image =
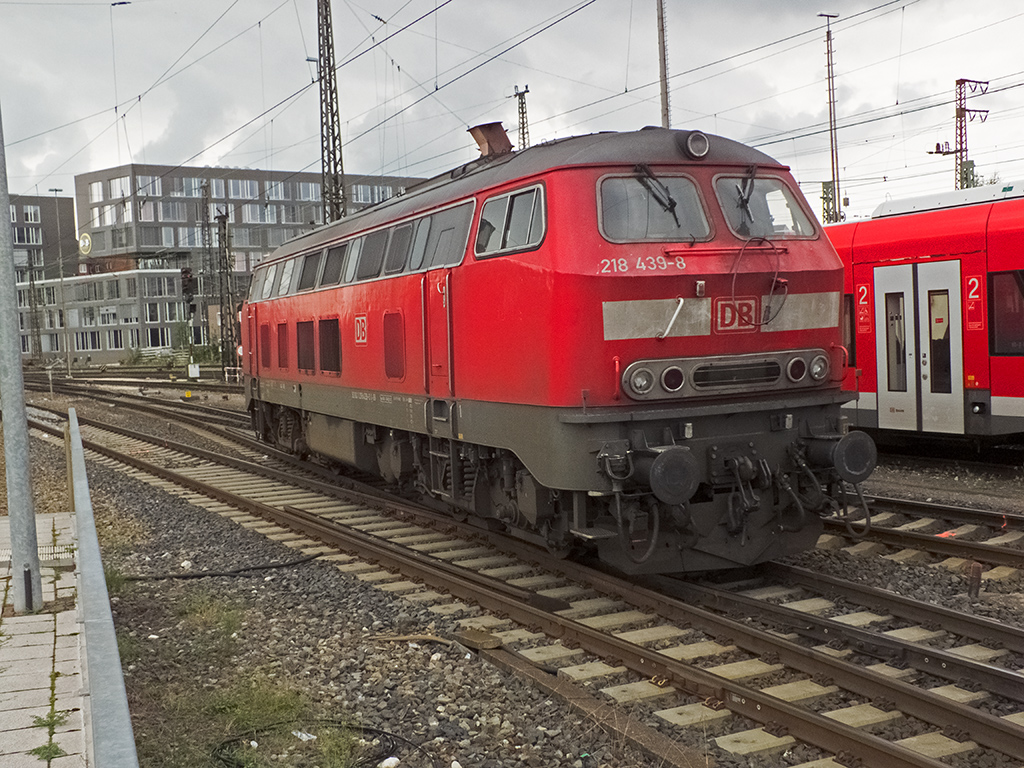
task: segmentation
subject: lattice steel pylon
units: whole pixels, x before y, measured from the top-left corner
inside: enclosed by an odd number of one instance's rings
[[[334,48],[330,0],[318,0],[318,30],[319,42],[318,75],[320,91],[322,165],[322,199],[325,224],[339,219],[347,215],[347,197],[345,193],[337,86],[334,58]]]
[[[526,96],[529,92],[528,85],[524,87],[524,90],[520,91],[517,84],[514,88],[514,95],[518,100],[519,138],[520,150],[524,150],[530,146],[529,127],[527,115]]]
[[[840,192],[837,138],[836,103],[832,38],[830,26],[831,19],[836,18],[838,14],[817,14],[826,19],[826,50],[827,84],[829,115],[831,181],[823,183],[823,191],[822,198],[824,223],[833,223],[841,221],[843,217],[840,205]]]
[[[967,158],[967,149],[966,126],[968,119],[973,120],[975,116],[980,116],[981,123],[987,119],[988,110],[970,110],[966,109],[967,90],[969,86],[972,93],[979,91],[982,96],[986,93],[989,83],[985,81],[977,81],[965,79],[957,79],[955,94],[956,99],[955,128],[955,189],[964,189],[973,187],[975,183],[974,165]]]

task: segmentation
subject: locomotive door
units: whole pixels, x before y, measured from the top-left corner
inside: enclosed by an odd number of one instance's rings
[[[947,433],[963,433],[964,425],[962,324],[960,290],[960,265],[958,261],[938,262],[876,267],[874,271],[874,299],[875,303],[878,412],[878,428]]]
[[[432,270],[424,276],[425,345],[427,370],[425,376],[425,381],[428,394],[436,398],[446,398],[454,395],[452,363],[453,364],[451,337],[451,308],[450,304],[451,270],[447,269]]]

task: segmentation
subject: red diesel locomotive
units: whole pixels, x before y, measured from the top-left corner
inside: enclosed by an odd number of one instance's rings
[[[582,547],[626,573],[687,572],[749,565],[812,547],[822,529],[821,517],[840,510],[848,485],[864,481],[875,465],[874,443],[862,432],[848,432],[839,406],[852,395],[840,389],[847,357],[841,337],[842,266],[786,168],[756,150],[717,136],[658,128],[567,138],[513,153],[499,124],[491,125],[480,158],[378,205],[288,242],[257,269],[242,312],[245,382],[254,428],[268,442],[289,451],[374,472],[460,515],[562,553]]]
[[[980,438],[1024,432],[1024,262],[1020,245],[1024,238],[1024,184],[995,185],[884,203],[866,220],[828,227],[826,232],[846,265],[846,330],[854,365],[847,375],[846,388],[859,392],[859,398],[846,406],[852,425],[904,433],[956,435]]]

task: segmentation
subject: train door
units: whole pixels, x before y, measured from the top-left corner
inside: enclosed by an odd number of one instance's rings
[[[963,362],[959,260],[878,267],[874,268],[874,294],[875,298],[878,411],[878,428],[943,433],[962,433],[964,429]]]
[[[451,269],[437,269],[427,273],[424,280],[425,334],[426,362],[427,369],[425,378],[428,394],[435,398],[448,398],[454,395],[452,363],[451,326]]]

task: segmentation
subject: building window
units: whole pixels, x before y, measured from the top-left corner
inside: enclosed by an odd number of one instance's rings
[[[14,240],[14,244],[19,245],[42,245],[42,232],[40,228],[34,227],[13,227]]]
[[[131,197],[130,178],[127,176],[112,178],[109,182],[109,199],[114,200]]]
[[[317,182],[298,182],[298,199],[301,201],[310,201],[319,202],[321,199],[321,185]]]
[[[277,222],[277,205],[253,204],[246,204],[242,206],[242,219],[243,223],[256,223],[273,224]]]
[[[225,184],[224,179],[210,179],[211,196],[220,199],[225,197]]]
[[[122,331],[118,329],[107,331],[107,348],[111,350],[118,350],[123,349],[123,340]]]
[[[14,204],[10,204],[10,219],[11,223],[15,223],[17,220],[16,207]]]
[[[40,215],[40,206],[36,205],[26,205],[23,207],[24,219],[26,223],[40,223],[41,220]]]
[[[158,176],[138,175],[136,179],[137,194],[142,197],[160,197],[162,194],[162,179]]]
[[[228,185],[230,198],[244,200],[259,200],[258,184],[255,180],[231,179]]]
[[[169,330],[165,327],[154,327],[148,329],[148,336],[149,342],[148,346],[152,348],[159,348],[170,347],[170,341]]]
[[[185,203],[180,202],[162,201],[160,204],[160,221],[183,222],[187,220],[187,207]]]
[[[103,191],[103,181],[97,181],[89,184],[89,202],[92,203],[101,202],[104,200]]]
[[[265,182],[266,196],[266,200],[282,201],[288,199],[287,186],[285,182]]]

